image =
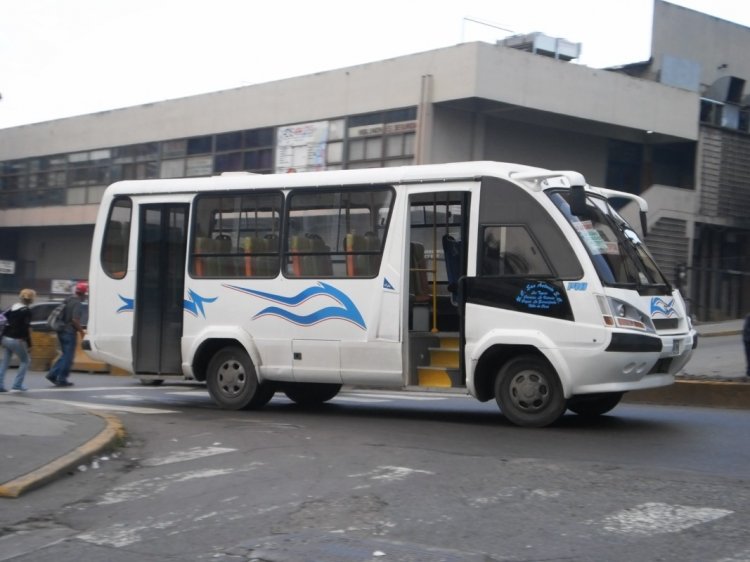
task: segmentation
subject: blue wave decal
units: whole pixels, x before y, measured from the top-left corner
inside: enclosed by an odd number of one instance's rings
[[[674,299],[668,299],[666,300],[660,297],[653,297],[651,300],[651,304],[650,309],[652,317],[660,316],[666,318],[670,318],[678,315],[678,314],[674,307]]]
[[[197,317],[199,313],[204,318],[206,317],[204,307],[204,303],[211,303],[217,300],[218,297],[209,298],[201,296],[191,289],[188,289],[188,295],[190,300],[186,299],[183,300],[183,308],[189,313]]]
[[[322,296],[328,297],[338,302],[340,306],[328,306],[307,315],[299,315],[278,306],[270,306],[258,312],[253,319],[269,315],[278,317],[301,326],[310,326],[326,320],[338,319],[348,321],[366,330],[366,325],[360,312],[348,296],[328,283],[319,282],[317,286],[309,287],[297,294],[290,297],[232,285],[223,286],[258,297],[262,299],[277,303],[286,307],[296,307],[315,297]]]
[[[124,304],[117,309],[116,313],[126,312],[130,312],[134,311],[134,298],[130,298],[124,297],[118,293],[118,297],[122,300]]]

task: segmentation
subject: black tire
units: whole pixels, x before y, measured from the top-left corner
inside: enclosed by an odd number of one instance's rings
[[[504,416],[515,425],[526,427],[543,427],[553,423],[565,413],[567,405],[559,378],[552,367],[543,359],[533,356],[522,356],[511,360],[505,364],[496,377],[494,387],[496,401]]]
[[[163,384],[164,380],[162,379],[139,379],[142,386],[159,386]]]
[[[624,393],[603,393],[598,394],[574,396],[568,402],[568,409],[577,414],[586,417],[595,417],[600,416],[610,411],[618,405]]]
[[[228,346],[221,349],[214,355],[209,363],[206,378],[207,387],[214,402],[222,408],[234,410],[260,408],[269,402],[275,391],[273,385],[269,383],[259,383],[254,366],[244,349],[238,346]]]
[[[328,401],[335,397],[339,392],[342,386],[341,384],[323,383],[288,383],[283,389],[285,395],[291,400],[300,405],[307,406],[318,405]]]

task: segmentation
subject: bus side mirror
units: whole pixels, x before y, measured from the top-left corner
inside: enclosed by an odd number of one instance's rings
[[[582,185],[575,185],[571,187],[569,206],[572,214],[579,217],[584,217],[588,215],[585,190]]]
[[[642,237],[644,238],[648,235],[647,213],[641,210],[640,215],[640,220],[642,233]]]

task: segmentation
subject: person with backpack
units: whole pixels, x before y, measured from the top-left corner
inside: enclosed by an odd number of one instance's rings
[[[72,382],[68,381],[70,370],[74,360],[78,333],[83,334],[84,329],[81,323],[82,308],[81,304],[88,292],[88,283],[80,282],[76,285],[74,294],[66,299],[62,315],[62,326],[57,332],[62,353],[61,357],[57,360],[46,375],[47,380],[57,387],[64,387],[73,386]]]
[[[24,385],[24,379],[30,363],[29,354],[32,344],[30,327],[31,315],[30,307],[36,296],[35,290],[29,289],[23,289],[19,294],[19,302],[15,303],[5,314],[7,322],[0,339],[2,345],[3,355],[0,364],[0,392],[7,392],[4,383],[5,375],[10,363],[13,354],[18,356],[20,363],[11,390],[24,391],[29,390]]]

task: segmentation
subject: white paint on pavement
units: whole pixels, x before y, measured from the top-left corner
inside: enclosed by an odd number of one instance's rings
[[[144,466],[157,466],[188,461],[192,460],[236,451],[237,450],[233,448],[212,446],[210,447],[194,447],[184,451],[180,451],[161,457],[146,459],[140,463]]]
[[[372,480],[397,481],[403,480],[408,477],[419,474],[429,475],[433,475],[436,473],[424,470],[412,469],[407,467],[385,466],[381,466],[370,472],[349,475],[350,478],[355,478],[364,477]]]
[[[650,502],[618,512],[607,517],[603,521],[603,526],[606,531],[622,535],[647,536],[680,532],[696,525],[709,522],[734,513],[729,510],[710,508],[701,508]]]
[[[95,410],[112,411],[141,414],[172,414],[177,412],[173,410],[160,409],[144,407],[113,404],[105,404],[59,400],[54,400],[50,399],[46,401],[59,403],[90,410]]]
[[[188,471],[171,475],[139,480],[116,487],[103,495],[101,500],[96,505],[108,505],[152,497],[157,494],[162,492],[171,484],[202,478],[211,478],[250,471],[264,464],[259,462],[253,462],[246,466],[234,469],[210,469],[194,471]]]

